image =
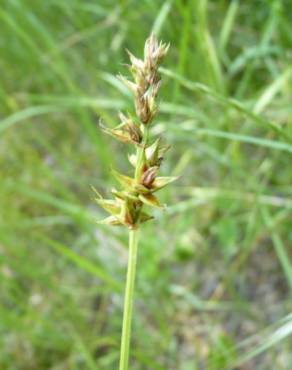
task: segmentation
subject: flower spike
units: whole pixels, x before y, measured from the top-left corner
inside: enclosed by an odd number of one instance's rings
[[[100,123],[101,129],[106,133],[127,144],[133,145],[137,153],[128,155],[129,162],[136,169],[133,178],[112,170],[113,175],[121,187],[121,189],[112,189],[114,200],[103,199],[101,195],[94,189],[96,193],[96,202],[111,215],[100,223],[102,224],[119,225],[124,225],[131,229],[136,229],[140,224],[152,219],[153,217],[144,212],[144,206],[161,208],[162,206],[154,193],[161,189],[176,179],[176,177],[159,177],[158,175],[163,158],[169,146],[162,144],[160,137],[149,143],[149,127],[154,118],[157,113],[157,97],[161,84],[158,68],[168,51],[169,45],[159,42],[153,33],[145,42],[144,53],[144,59],[139,59],[127,50],[131,64],[129,69],[132,75],[133,81],[120,75],[118,77],[134,95],[135,107],[137,117],[133,119],[130,115],[119,112],[120,124],[113,128],[109,128]]]

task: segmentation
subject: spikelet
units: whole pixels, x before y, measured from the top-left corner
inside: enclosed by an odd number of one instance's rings
[[[135,57],[132,53],[128,51],[131,64],[130,69],[133,78],[133,82],[122,76],[117,76],[134,95],[135,108],[137,117],[133,118],[129,115],[119,113],[120,124],[113,129],[108,128],[101,124],[101,127],[104,132],[125,143],[136,146],[136,154],[132,154],[128,156],[130,162],[135,169],[135,173],[132,178],[113,170],[112,174],[121,187],[121,190],[112,189],[112,193],[115,199],[111,200],[103,199],[99,193],[94,189],[97,195],[96,200],[100,206],[110,213],[110,216],[99,222],[103,224],[118,225],[124,225],[131,229],[137,228],[140,224],[154,218],[143,210],[144,205],[152,207],[161,207],[159,200],[154,193],[174,181],[177,177],[158,177],[159,169],[165,153],[170,147],[162,144],[160,138],[149,144],[148,132],[148,128],[157,112],[157,104],[156,100],[161,84],[158,68],[168,51],[169,45],[158,42],[153,33],[146,41],[144,49],[144,59],[142,60]]]

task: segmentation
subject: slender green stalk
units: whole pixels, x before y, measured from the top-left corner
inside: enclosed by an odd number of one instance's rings
[[[137,153],[136,151],[137,158],[137,162],[135,170],[135,179],[138,180],[141,174],[141,170],[143,165],[143,155],[148,142],[149,131],[148,127],[145,127],[144,132],[143,139],[140,147],[137,148]]]
[[[125,295],[124,305],[123,320],[122,333],[121,342],[120,361],[119,370],[128,370],[129,355],[129,351],[131,335],[132,310],[133,306],[133,300],[135,281],[136,267],[137,257],[138,237],[139,229],[134,229],[129,231],[129,248],[128,265],[126,286]]]
[[[133,178],[113,170],[113,175],[122,187],[122,190],[111,189],[115,199],[105,199],[94,189],[97,196],[96,202],[112,215],[98,223],[113,225],[123,225],[129,228],[129,248],[128,267],[125,293],[119,370],[128,370],[133,302],[136,268],[139,225],[154,218],[145,211],[143,206],[160,208],[162,207],[155,193],[176,179],[176,177],[165,177],[157,176],[165,153],[169,147],[161,144],[160,137],[153,142],[149,136],[149,126],[157,112],[156,98],[161,84],[158,72],[158,66],[167,53],[169,45],[157,41],[156,37],[152,34],[146,41],[144,49],[144,59],[140,60],[128,51],[131,62],[130,71],[135,81],[131,81],[119,75],[121,81],[133,92],[135,105],[136,117],[120,112],[119,116],[121,123],[113,129],[108,128],[101,123],[101,128],[107,133],[125,143],[134,145],[137,153],[129,155],[129,161],[135,170]]]

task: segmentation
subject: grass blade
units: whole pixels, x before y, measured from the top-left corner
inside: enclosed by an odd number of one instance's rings
[[[187,131],[193,131],[195,135],[198,135],[216,137],[224,139],[232,140],[236,141],[265,147],[276,150],[284,151],[292,154],[292,145],[282,142],[266,139],[245,135],[238,134],[224,131],[200,128],[196,129],[193,124],[190,124],[191,129],[187,128]],[[193,138],[189,138],[189,140],[193,141]]]
[[[261,125],[268,127],[272,129],[280,135],[292,142],[292,136],[283,130],[279,125],[274,122],[268,120],[246,108],[242,103],[237,100],[232,98],[228,98],[218,93],[212,89],[207,86],[203,84],[190,81],[179,75],[167,69],[160,67],[161,73],[174,79],[178,81],[186,88],[190,90],[195,92],[199,92],[211,97],[216,101],[226,106],[237,110]]]
[[[277,255],[281,264],[286,277],[286,279],[292,293],[292,265],[289,259],[289,257],[286,251],[286,249],[279,235],[275,230],[271,229],[272,220],[267,209],[263,208],[261,211],[264,222],[269,230],[274,247]]]
[[[159,36],[164,23],[166,23],[165,22],[170,11],[172,6],[173,0],[167,0],[169,1],[165,1],[160,10],[155,20],[152,28],[152,32],[157,36]]]
[[[120,283],[113,279],[110,274],[108,274],[105,270],[81,256],[68,247],[58,241],[50,239],[42,235],[38,237],[50,246],[57,252],[61,255],[75,264],[76,266],[94,276],[95,276],[108,285],[108,287],[116,291],[121,291],[122,287]]]

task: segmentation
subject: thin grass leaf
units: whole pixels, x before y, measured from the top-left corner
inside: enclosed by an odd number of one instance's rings
[[[269,148],[275,150],[286,151],[284,152],[292,153],[292,146],[288,143],[272,140],[251,136],[217,130],[201,128],[194,128],[194,124],[189,121],[186,125],[182,124],[181,127],[187,131],[193,131],[197,135],[216,137],[250,144]],[[195,140],[187,136],[187,139],[193,141]]]
[[[220,54],[225,55],[226,53],[226,49],[232,30],[239,6],[239,2],[238,0],[234,0],[230,2],[224,21],[223,26],[222,26],[219,38],[219,50]]]
[[[1,133],[12,126],[19,123],[27,120],[30,118],[47,114],[51,113],[62,112],[64,111],[64,108],[51,105],[42,105],[44,106],[40,106],[30,107],[25,109],[17,112],[5,118],[0,121],[0,133]]]
[[[106,271],[96,264],[94,264],[78,254],[68,247],[58,241],[48,238],[42,234],[37,237],[43,241],[51,247],[57,252],[64,257],[74,263],[78,267],[94,276],[98,277],[100,280],[104,282],[107,286],[115,291],[121,291],[122,287],[120,283],[113,279],[110,274],[106,272]]]
[[[9,187],[15,190],[16,192],[21,193],[31,198],[52,206],[55,208],[60,210],[66,214],[82,219],[87,220],[85,222],[92,221],[96,218],[96,214],[92,212],[92,213],[84,208],[76,204],[73,204],[60,198],[54,196],[49,193],[44,192],[36,190],[37,189],[32,189],[25,184],[16,184],[10,183]]]
[[[268,350],[282,341],[292,334],[292,314],[288,314],[288,315],[254,334],[243,340],[239,343],[233,347],[226,351],[226,355],[230,358],[234,358],[235,353],[237,359],[229,361],[230,362],[221,369],[224,370],[233,370],[238,367],[244,364],[253,358]],[[216,366],[218,365],[214,364],[207,367],[207,370],[219,370]]]
[[[209,202],[215,198],[222,198],[238,200],[244,202],[256,203],[281,208],[292,209],[292,201],[288,198],[270,195],[262,194],[258,194],[250,192],[243,191],[230,189],[201,187],[185,187],[187,188],[180,187],[180,192],[183,194],[187,194],[191,196],[189,199],[182,201],[178,202],[174,205],[168,206],[168,213],[173,214],[185,212],[193,208],[200,206]]]
[[[286,279],[292,293],[292,264],[290,260],[285,246],[276,230],[272,229],[271,228],[272,220],[268,210],[266,208],[262,208],[261,211],[262,216],[267,227],[270,232],[272,241],[277,255],[282,266]]]
[[[80,336],[76,331],[75,329],[71,329],[72,332],[73,342],[77,348],[78,353],[80,353],[83,358],[88,370],[98,370],[96,362],[96,360],[93,356]]]
[[[174,0],[169,0],[164,2],[160,10],[157,15],[157,16],[152,27],[152,32],[157,36],[159,36],[164,24],[166,21],[170,11],[172,7],[173,1]]]
[[[205,80],[217,91],[223,92],[225,87],[224,80],[222,72],[221,63],[218,57],[217,52],[209,27],[208,22],[208,1],[195,1],[189,4],[193,5],[192,6],[189,11],[194,10],[194,14],[196,18],[196,30],[195,34],[196,40],[202,61],[206,66],[206,75]]]
[[[284,84],[288,85],[289,79],[291,78],[292,68],[290,67],[286,70],[275,80],[266,88],[256,103],[253,109],[253,112],[257,114],[261,113],[271,102],[274,98],[283,87]]]
[[[203,84],[190,81],[179,75],[171,71],[161,67],[160,68],[161,73],[174,79],[178,81],[186,88],[192,91],[199,92],[207,95],[211,97],[216,101],[228,107],[233,108],[244,114],[256,122],[264,126],[269,127],[279,134],[287,139],[292,142],[292,134],[288,133],[280,126],[274,122],[268,120],[246,108],[242,103],[235,99],[231,98],[227,98],[220,94]]]
[[[242,355],[233,363],[227,366],[224,370],[230,370],[240,366],[246,363],[250,360],[264,352],[275,346],[292,335],[292,315],[288,315],[285,320],[279,323],[279,326],[274,328],[272,332],[266,335],[259,336],[260,343],[253,345],[253,348]]]

